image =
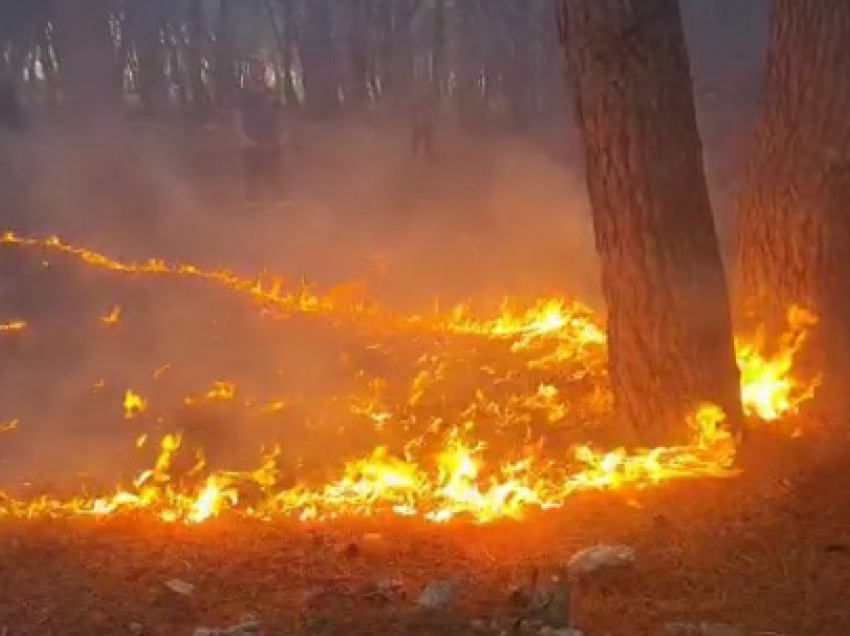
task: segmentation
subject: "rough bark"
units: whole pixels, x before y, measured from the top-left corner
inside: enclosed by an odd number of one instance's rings
[[[752,310],[774,335],[782,329],[788,307],[796,304],[812,309],[822,318],[810,347],[810,363],[820,367],[830,385],[850,371],[850,311],[845,287],[850,268],[850,138],[850,5],[845,0],[773,0],[767,62],[752,155],[746,185],[738,201],[739,218],[737,296],[741,310]],[[826,405],[828,411],[846,401],[841,398]]]
[[[735,361],[727,290],[702,162],[687,53],[677,0],[564,0],[564,12],[567,55],[585,151],[587,179],[608,318],[610,379],[618,413],[648,444],[682,439],[686,435],[685,420],[702,402],[711,402],[723,408],[732,424],[740,422],[739,374]]]

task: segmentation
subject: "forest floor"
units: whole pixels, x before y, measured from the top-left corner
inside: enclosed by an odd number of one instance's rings
[[[635,567],[581,583],[573,589],[573,622],[588,636],[634,636],[644,634],[727,634],[815,636],[847,634],[850,627],[850,484],[843,458],[825,450],[836,445],[821,439],[773,442],[766,438],[754,443],[744,459],[745,474],[729,480],[685,482],[635,492],[619,491],[578,496],[560,510],[541,513],[521,521],[484,526],[432,525],[400,520],[338,523],[314,526],[223,521],[196,527],[170,526],[131,520],[2,523],[0,532],[0,633],[8,635],[191,635],[198,626],[224,627],[251,615],[260,620],[263,634],[497,634],[523,613],[511,599],[511,589],[528,582],[533,567],[545,574],[557,571],[576,550],[600,543],[625,543],[636,550]],[[418,609],[416,599],[427,583],[457,574],[467,577],[449,610]],[[675,623],[729,624],[740,631],[677,631]],[[176,579],[194,585],[192,590],[174,591],[165,584]]]

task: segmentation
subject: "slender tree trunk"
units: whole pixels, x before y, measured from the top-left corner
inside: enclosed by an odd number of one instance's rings
[[[323,119],[331,115],[338,105],[335,54],[333,47],[332,24],[332,8],[329,0],[308,0],[306,7],[306,17],[302,50],[302,60],[304,67],[304,79],[307,107],[310,114],[315,118]]]
[[[233,41],[233,7],[232,0],[220,0],[219,10],[216,23],[215,64],[215,88],[216,100],[219,105],[227,103],[232,97],[236,90],[236,83]]]
[[[116,62],[116,53],[110,25],[114,4],[112,0],[54,0],[51,6],[51,16],[55,34],[64,107],[78,122],[98,120],[107,114],[114,114],[119,107],[121,70]]]
[[[610,379],[618,413],[648,443],[661,443],[683,438],[686,419],[703,401],[720,405],[733,425],[741,422],[739,375],[735,360],[727,290],[702,162],[687,53],[677,0],[564,0],[567,53],[585,149],[587,178],[608,317]]]
[[[811,350],[811,362],[824,371],[827,383],[836,382],[850,371],[850,305],[847,300],[846,283],[850,268],[850,215],[846,209],[850,198],[850,4],[842,0],[773,0],[766,73],[747,184],[738,202],[739,223],[737,296],[742,309],[755,309],[774,334],[782,328],[789,307],[796,304],[816,310],[821,319]],[[827,412],[847,400],[823,400]]]
[[[432,81],[438,96],[444,95],[447,75],[447,35],[446,12],[445,0],[435,0],[434,21],[434,41],[433,46]]]
[[[350,107],[362,106],[369,98],[369,75],[370,43],[368,15],[369,7],[366,0],[351,0],[347,5],[347,26],[347,46],[344,52],[346,58],[346,82],[345,97],[346,105]]]
[[[291,0],[279,0],[283,18],[281,60],[284,83],[284,92],[285,104],[299,104],[299,96],[295,86],[293,71],[293,52],[296,42],[296,36],[297,32],[295,12]]]
[[[207,31],[204,21],[203,5],[202,0],[190,0],[189,7],[189,36],[190,40],[188,46],[188,69],[192,91],[192,106],[201,114],[206,113],[210,104],[210,98],[204,78],[203,66],[205,45],[207,41]]]

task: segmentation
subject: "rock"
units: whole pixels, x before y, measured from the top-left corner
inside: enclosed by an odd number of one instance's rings
[[[460,577],[455,576],[430,583],[426,586],[416,602],[420,606],[429,609],[443,609],[447,608],[453,599],[456,592],[462,581]]]
[[[558,629],[547,626],[539,631],[540,636],[583,636],[583,632],[579,630],[568,628],[564,628]]]
[[[668,623],[665,627],[664,632],[666,636],[744,636],[744,632],[740,629],[731,625],[722,623],[690,623],[678,622],[676,623]]]
[[[573,555],[567,565],[570,577],[578,577],[602,570],[627,567],[633,565],[635,560],[635,553],[631,547],[623,545],[601,545],[581,550]]]
[[[258,620],[254,619],[248,619],[237,625],[228,628],[220,629],[216,629],[203,627],[197,628],[194,632],[193,636],[259,636],[260,632],[260,624]]]
[[[195,590],[195,586],[194,584],[177,579],[172,579],[164,583],[166,588],[178,594],[184,596],[191,596]]]
[[[571,624],[571,607],[569,581],[560,579],[553,582],[553,586],[549,603],[545,607],[545,612],[547,621],[550,628],[559,629],[568,629]]]
[[[386,601],[404,598],[407,596],[407,591],[403,581],[399,579],[383,579],[374,584],[368,585],[364,592],[364,596],[369,599]]]

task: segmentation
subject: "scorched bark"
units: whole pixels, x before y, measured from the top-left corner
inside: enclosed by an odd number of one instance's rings
[[[646,442],[659,443],[684,438],[686,418],[704,401],[722,406],[732,424],[740,420],[739,374],[735,360],[727,289],[703,168],[687,54],[677,0],[563,0],[564,36],[585,151],[587,180],[608,316],[610,378],[618,413]]]
[[[821,318],[814,343],[810,345],[811,359],[830,380],[850,372],[850,315],[846,287],[850,274],[850,76],[850,4],[845,0],[774,0],[772,8],[766,73],[747,184],[738,201],[739,224],[737,294],[743,307],[755,308],[757,317],[768,322],[774,334],[781,329],[788,308],[795,303],[814,310]],[[835,405],[847,401],[841,395]]]

